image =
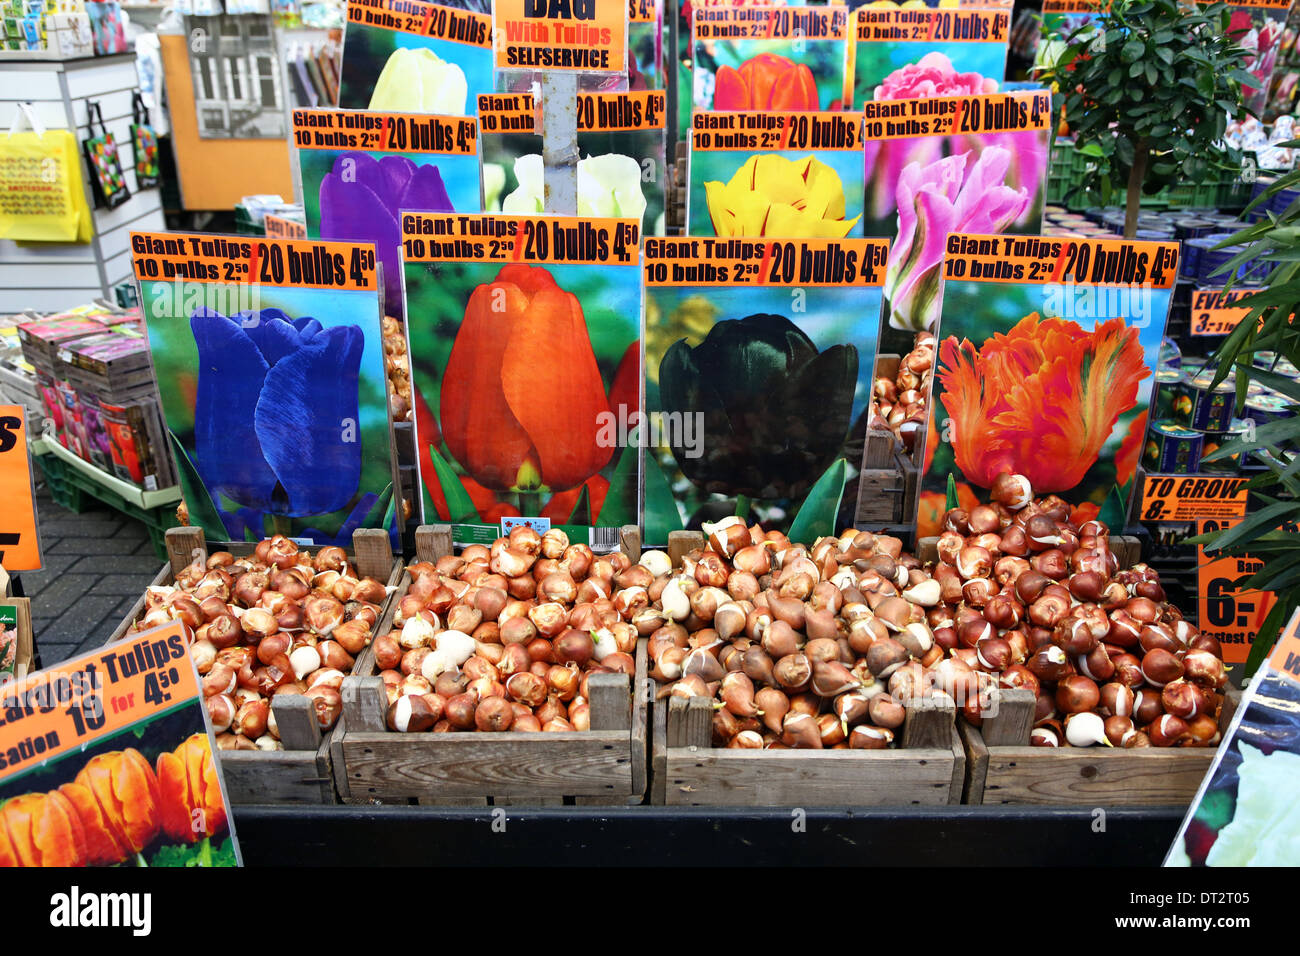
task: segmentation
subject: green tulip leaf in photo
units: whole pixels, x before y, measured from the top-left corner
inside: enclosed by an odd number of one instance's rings
[[[390,526],[389,518],[392,507],[393,497],[393,486],[391,482],[385,487],[359,527],[370,528],[386,528]]]
[[[570,525],[584,525],[588,526],[592,524],[591,515],[590,498],[587,486],[583,484],[578,499],[566,523]]]
[[[954,474],[949,473],[948,477],[946,495],[946,510],[953,510],[959,507],[960,503]]]
[[[226,538],[228,533],[208,490],[183,446],[170,429],[168,433],[177,462],[183,499],[188,510],[191,523],[197,525],[210,535],[215,534],[220,539]]]
[[[847,461],[841,457],[831,464],[813,486],[799,510],[790,528],[789,537],[791,541],[812,542],[819,537],[836,534],[836,521],[847,477]]]
[[[610,487],[602,504],[598,517],[601,527],[616,527],[638,523],[637,504],[637,473],[640,449],[637,438],[638,431],[633,430],[629,435],[627,444],[622,450],[614,470],[610,477]],[[584,501],[587,492],[584,487]]]
[[[1121,493],[1119,485],[1112,485],[1111,492],[1107,495],[1098,515],[1098,520],[1111,529],[1121,529],[1125,526],[1127,514],[1127,505],[1125,497]]]
[[[656,456],[647,453],[645,473],[645,542],[656,544],[666,544],[670,533],[685,529],[671,483]]]
[[[450,519],[453,523],[464,522],[478,522],[480,518],[475,505],[457,476],[439,452],[436,446],[430,445],[429,450],[438,481],[446,498]]]

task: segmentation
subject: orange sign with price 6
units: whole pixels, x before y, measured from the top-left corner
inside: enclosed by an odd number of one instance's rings
[[[26,420],[23,407],[18,405],[0,405],[0,500],[4,503],[3,512],[0,516],[0,566],[10,572],[39,569],[42,565],[38,538],[34,494],[25,427]]]
[[[1236,588],[1235,581],[1261,569],[1264,561],[1248,555],[1239,557],[1207,555],[1203,545],[1198,545],[1198,619],[1201,632],[1218,639],[1222,646],[1224,662],[1239,665],[1247,660],[1253,640],[1276,600],[1274,593]],[[1198,522],[1198,534],[1228,530],[1240,523],[1240,519],[1203,519]],[[1286,530],[1296,531],[1294,524]]]

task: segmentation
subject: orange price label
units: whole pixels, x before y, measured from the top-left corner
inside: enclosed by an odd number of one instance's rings
[[[266,235],[273,238],[292,238],[303,239],[307,238],[306,225],[295,220],[267,213],[264,217],[264,224]]]
[[[1237,301],[1258,290],[1251,289],[1198,288],[1193,293],[1191,312],[1191,335],[1218,336],[1228,335],[1253,309],[1249,306],[1236,305]]]
[[[1300,683],[1300,610],[1297,610],[1283,630],[1270,656],[1269,665],[1273,670],[1295,682]]]
[[[843,6],[815,7],[761,6],[740,7],[708,7],[696,9],[694,13],[694,36],[696,41],[707,42],[722,40],[757,39],[780,41],[845,40],[848,34],[848,11]]]
[[[645,242],[644,273],[646,286],[847,286],[870,287],[883,285],[888,256],[888,240],[883,238],[768,240],[728,238],[671,238],[648,237]]]
[[[406,213],[402,216],[403,262],[481,261],[518,262],[533,264],[594,264],[628,266],[639,265],[640,221],[632,219],[586,218],[547,216],[517,216],[490,214],[460,214]]]
[[[875,141],[925,136],[962,135],[1001,132],[1017,132],[1052,128],[1056,121],[1052,113],[1050,93],[1026,91],[1017,93],[865,102],[864,111],[864,139]]]
[[[1189,522],[1204,518],[1219,519],[1239,519],[1245,516],[1248,495],[1247,478],[1170,475],[1147,475],[1143,490],[1139,520],[1146,522]]]
[[[1276,601],[1276,595],[1271,592],[1239,589],[1235,583],[1239,579],[1262,569],[1265,562],[1252,556],[1231,557],[1206,554],[1204,545],[1198,545],[1198,619],[1201,631],[1219,640],[1223,648],[1225,662],[1232,664],[1246,661],[1255,636]],[[1239,519],[1203,519],[1198,522],[1198,535],[1227,530],[1240,523]]]
[[[1171,288],[1177,279],[1178,243],[1115,239],[1068,239],[1048,237],[1005,235],[1001,236],[957,234],[947,236],[943,273],[946,279],[1060,285],[1063,296],[1070,287],[1083,285],[1143,287],[1160,289]]]
[[[691,149],[702,151],[771,150],[862,150],[862,117],[857,115],[835,112],[726,112],[696,111],[692,116]]]
[[[621,73],[626,69],[628,8],[627,0],[496,0],[493,6],[495,21],[495,60],[497,69],[519,71],[555,71],[598,73]]]
[[[478,124],[475,118],[344,110],[304,110],[293,111],[294,143],[299,149],[336,149],[460,155],[476,155]]]
[[[487,14],[457,9],[419,0],[347,0],[347,22],[460,43],[487,49],[491,42],[491,17]]]
[[[1010,11],[1006,9],[963,9],[879,8],[865,6],[857,9],[856,38],[858,42],[985,42],[1006,43],[1009,35]]]
[[[0,501],[4,502],[3,515],[0,519],[0,567],[9,572],[38,570],[42,565],[38,536],[34,493],[26,433],[26,417],[22,405],[0,405]]]
[[[342,291],[376,291],[378,287],[374,247],[370,244],[270,238],[225,237],[205,234],[157,233],[130,233],[135,277],[141,281],[181,281],[211,283],[243,283],[267,286],[335,289]]]
[[[658,11],[658,5],[657,0],[628,0],[628,23],[648,23],[653,22],[657,19]]]
[[[187,649],[183,622],[176,621],[5,685],[0,691],[0,775],[11,776],[183,704],[199,700],[198,682]]]

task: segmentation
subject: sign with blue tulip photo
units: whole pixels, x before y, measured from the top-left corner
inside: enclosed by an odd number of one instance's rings
[[[657,90],[631,92],[580,92],[577,97],[577,142],[579,153],[577,172],[578,215],[602,218],[639,218],[645,234],[663,235],[665,219],[665,196],[668,174],[665,166],[667,93]],[[483,174],[486,211],[533,215],[545,212],[542,137],[536,130],[536,105],[533,95],[526,93],[484,95],[479,98],[479,119],[482,129]]]
[[[491,14],[416,0],[348,0],[338,103],[339,108],[459,116],[470,116],[479,95],[494,90],[492,53]]]
[[[395,461],[391,446],[381,323],[379,269],[372,244],[170,233],[132,233],[131,250],[162,406],[191,524],[202,527],[209,540],[256,541],[276,532],[306,543],[347,545],[355,528],[394,528]]]
[[[644,541],[664,544],[671,533],[735,514],[806,542],[856,524],[857,482],[863,461],[888,250],[886,238],[765,238],[647,238],[643,256],[646,288],[645,400]]]
[[[639,220],[507,215],[402,214],[404,277],[417,434],[426,520],[451,522],[455,543],[489,543],[502,533],[506,518],[538,519],[532,524],[562,528],[575,543],[584,542],[599,551],[616,547],[619,526],[638,523],[641,292]]]
[[[294,110],[293,119],[308,235],[315,239],[373,243],[382,269],[384,314],[402,319],[399,211],[476,212],[482,211],[478,151],[478,121],[472,118],[339,110]]]

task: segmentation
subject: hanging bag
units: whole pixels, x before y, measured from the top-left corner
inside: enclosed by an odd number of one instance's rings
[[[76,137],[72,131],[64,129],[44,130],[29,103],[19,103],[17,113],[6,136],[0,138],[0,239],[20,241],[69,242],[89,242],[91,238],[91,215],[82,178]]]
[[[136,90],[133,94],[132,110],[133,114],[131,133],[137,183],[138,188],[143,189],[157,186],[159,181],[158,150],[158,139],[155,131],[150,124],[149,112],[140,93]]]
[[[106,128],[98,102],[86,100],[90,135],[82,144],[90,171],[90,177],[97,205],[112,209],[124,203],[130,196],[120,161],[116,139]],[[95,131],[96,121],[100,130],[99,136]]]

